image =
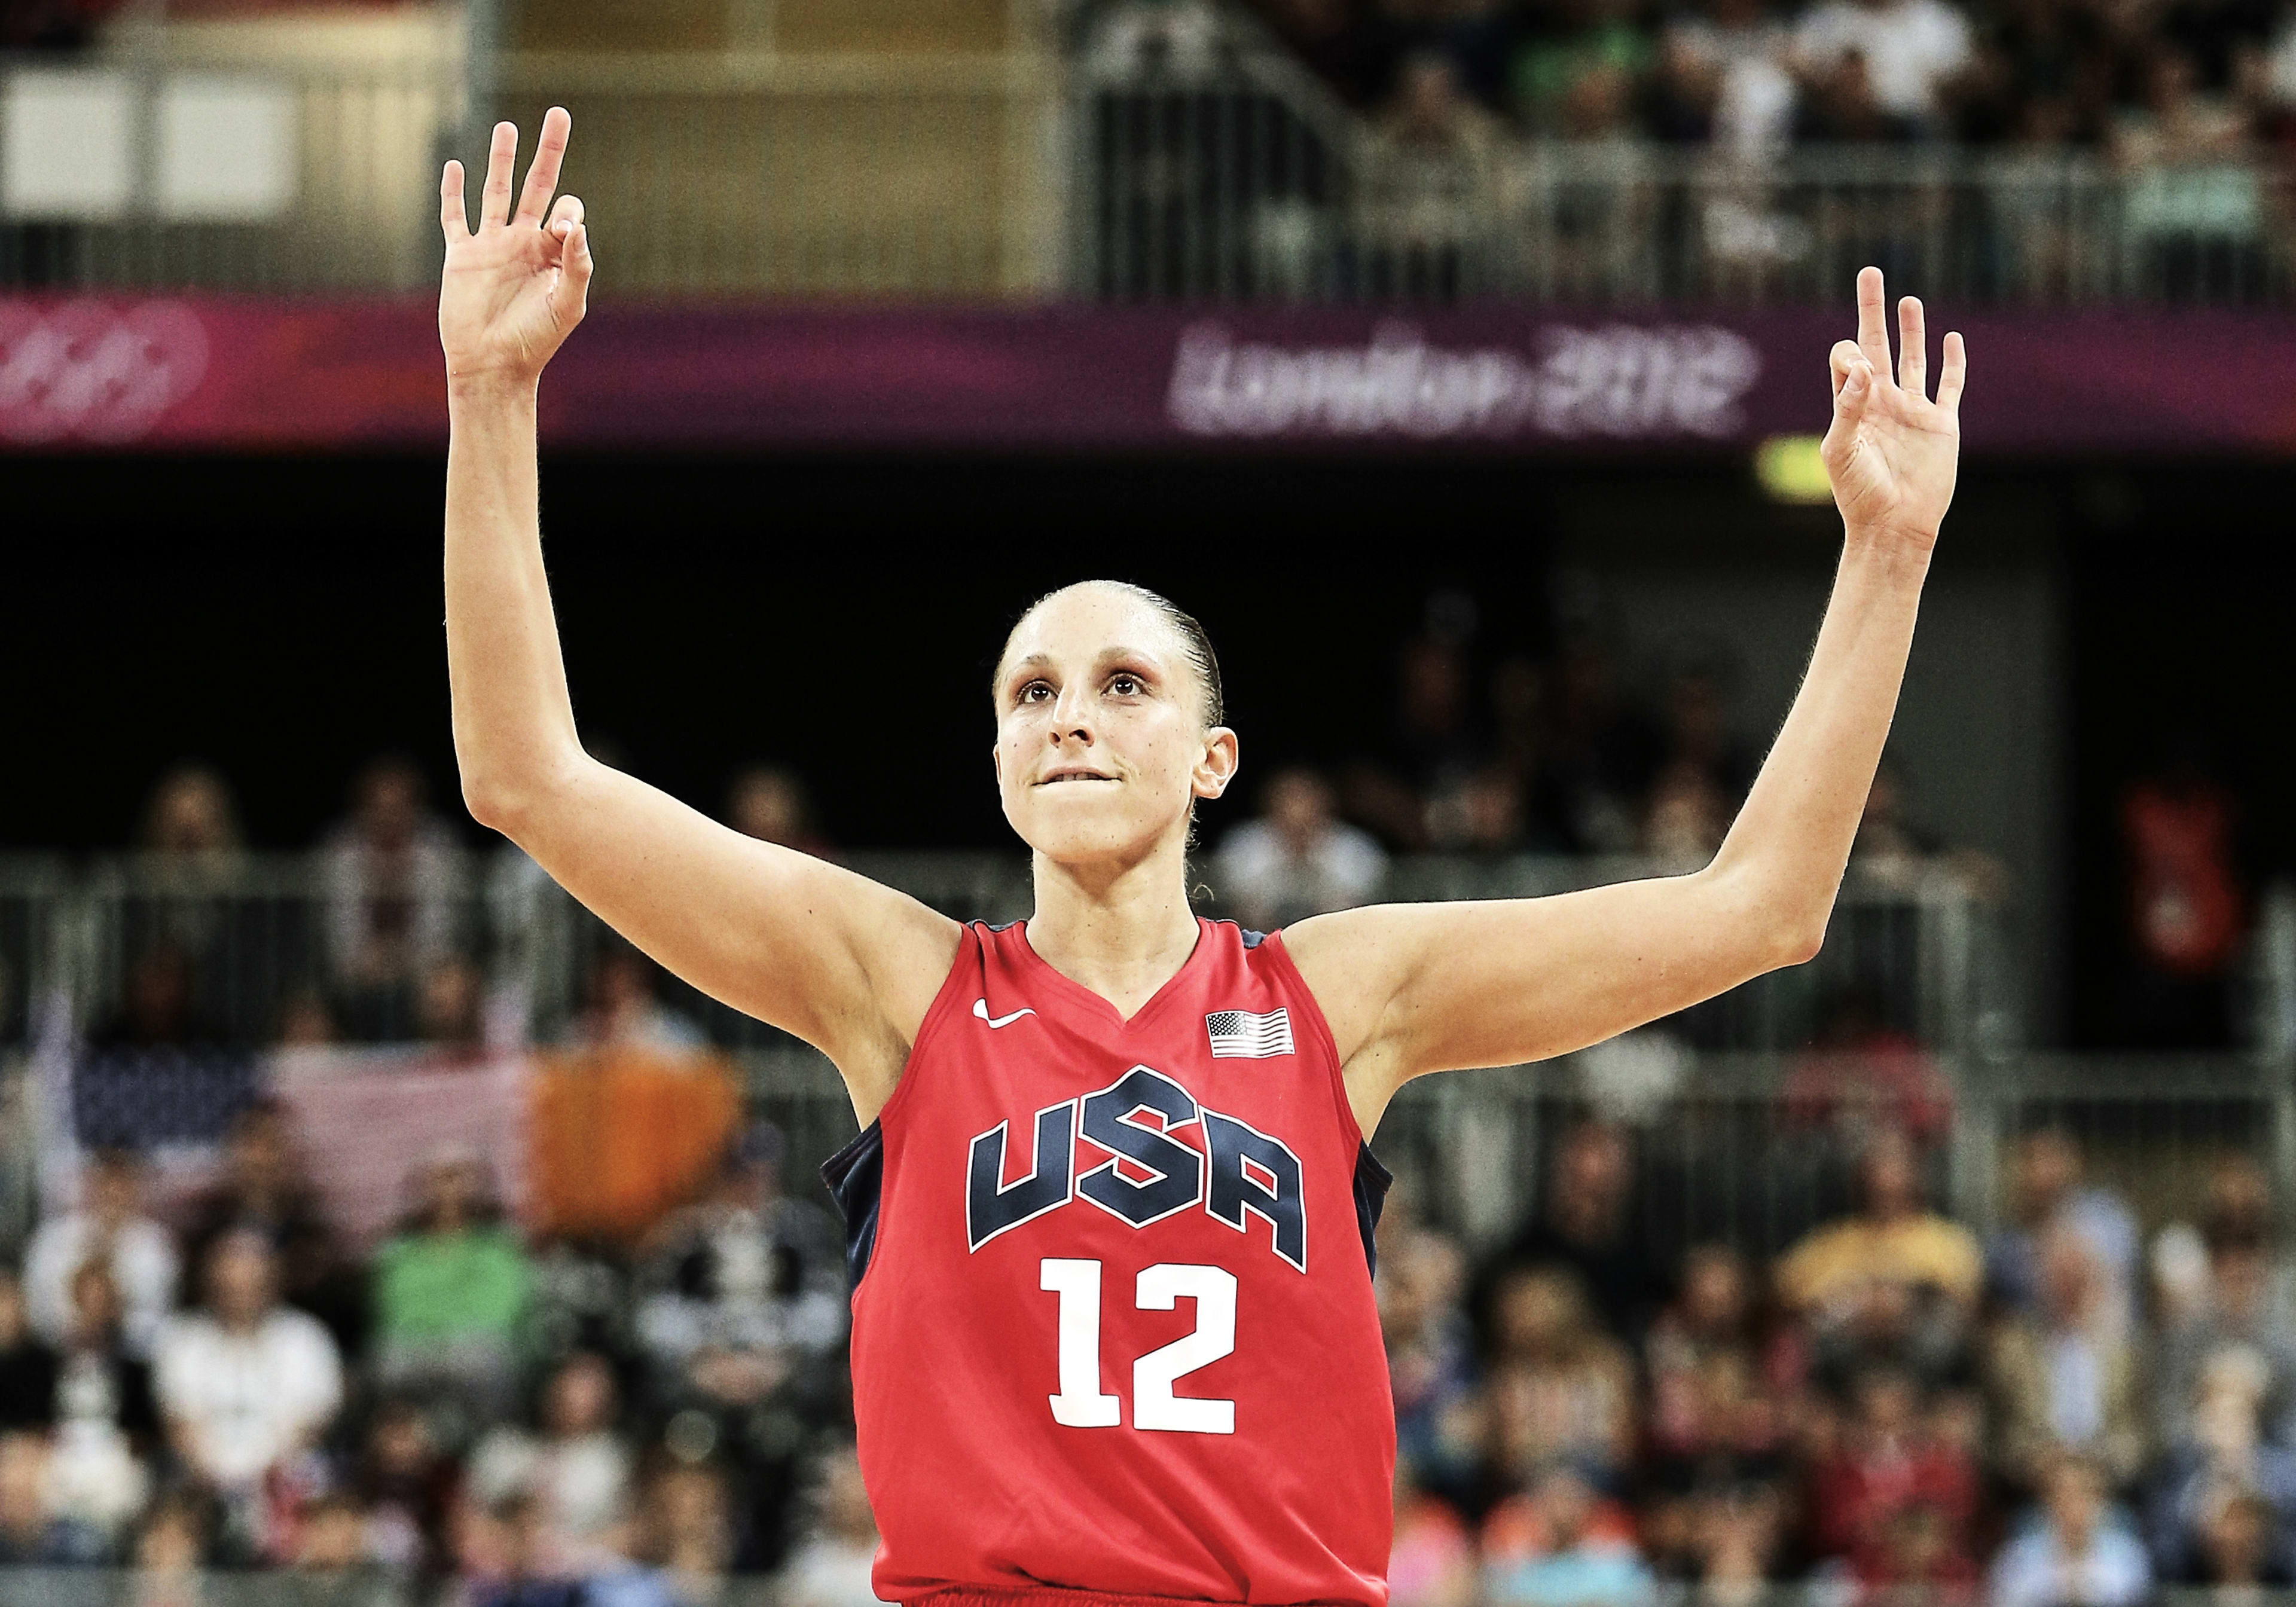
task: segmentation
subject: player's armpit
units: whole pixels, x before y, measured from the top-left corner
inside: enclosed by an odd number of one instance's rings
[[[1524,1063],[1577,1050],[1714,996],[1767,971],[1808,958],[1810,943],[1801,925],[1766,912],[1751,880],[1710,868],[1695,874],[1623,883],[1543,898],[1378,906],[1315,917],[1285,931],[1285,944],[1332,1028],[1358,1120],[1368,1133],[1401,1083],[1433,1070]]]

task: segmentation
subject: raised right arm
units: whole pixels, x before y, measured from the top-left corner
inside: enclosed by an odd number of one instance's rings
[[[442,225],[448,242],[439,307],[451,426],[447,491],[445,581],[454,736],[465,801],[475,817],[515,840],[572,895],[661,964],[708,994],[815,1044],[837,1063],[865,1124],[890,1095],[922,1018],[955,955],[957,925],[910,898],[818,859],[734,832],[660,791],[592,758],[578,742],[543,562],[538,522],[536,396],[542,367],[582,317],[593,265],[578,200],[552,198],[570,124],[563,110],[551,111],[516,213],[510,208],[518,136],[510,124],[496,127],[478,232],[468,228],[460,163],[447,163],[442,183]]]

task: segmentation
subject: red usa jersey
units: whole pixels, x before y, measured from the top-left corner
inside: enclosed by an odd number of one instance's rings
[[[1332,1602],[1383,1607],[1391,1525],[1394,1414],[1371,1278],[1373,1227],[1389,1181],[1352,1119],[1329,1028],[1279,939],[1205,921],[1191,958],[1132,1020],[1034,955],[1022,925],[967,927],[950,975],[924,1019],[899,1082],[877,1121],[823,1169],[846,1215],[854,1294],[851,1362],[862,1468],[883,1537],[873,1576],[879,1596],[900,1602],[948,1587],[1044,1588],[1259,1603]]]

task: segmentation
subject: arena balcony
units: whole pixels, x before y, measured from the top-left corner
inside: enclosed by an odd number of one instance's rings
[[[1620,131],[1586,140],[1529,135],[1452,94],[1375,111],[1350,104],[1250,14],[1169,3],[1042,6],[1025,0],[943,0],[909,5],[717,0],[637,8],[529,4],[506,32],[492,2],[300,10],[210,4],[130,7],[72,53],[20,52],[0,61],[0,287],[414,295],[436,273],[435,170],[499,114],[531,131],[546,104],[568,104],[580,133],[567,181],[587,202],[605,301],[839,300],[1029,304],[1057,300],[1431,304],[1492,298],[1581,306],[1839,302],[1866,261],[1955,306],[2075,307],[2131,301],[2280,303],[2289,296],[2290,210],[2286,175],[2259,154],[2163,164],[2068,144],[1665,143]]]

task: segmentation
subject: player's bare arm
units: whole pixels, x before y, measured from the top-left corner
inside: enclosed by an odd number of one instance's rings
[[[1315,917],[1287,932],[1289,947],[1331,1022],[1358,1119],[1368,1132],[1400,1083],[1428,1071],[1530,1062],[1582,1047],[1720,993],[1769,970],[1806,961],[1819,948],[1895,709],[1928,564],[1955,487],[1965,352],[1959,335],[1946,335],[1936,399],[1928,398],[1923,308],[1910,297],[1899,305],[1900,354],[1892,377],[1882,275],[1869,266],[1857,278],[1858,339],[1839,342],[1830,357],[1835,409],[1822,452],[1846,534],[1837,578],[1800,692],[1734,825],[1712,863],[1697,873],[1539,899],[1377,906]]]
[[[907,897],[816,859],[737,834],[656,789],[591,758],[578,738],[539,542],[536,397],[543,368],[582,319],[594,265],[579,200],[554,194],[570,129],[567,112],[554,109],[546,116],[525,184],[512,205],[518,134],[509,123],[495,128],[477,229],[469,226],[461,163],[446,164],[440,217],[447,245],[439,311],[450,399],[445,570],[454,737],[465,799],[474,817],[513,840],[576,898],[667,968],[713,996],[806,1038],[838,1063],[865,1124],[890,1094],[914,1034],[957,948],[957,925]]]

